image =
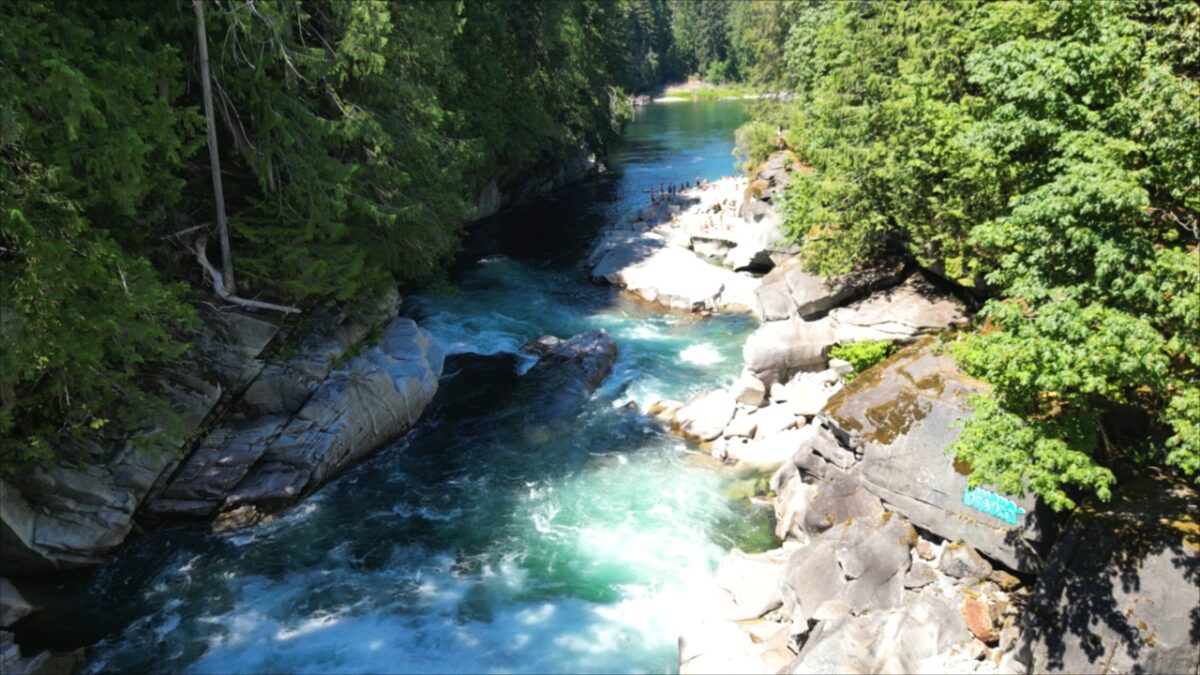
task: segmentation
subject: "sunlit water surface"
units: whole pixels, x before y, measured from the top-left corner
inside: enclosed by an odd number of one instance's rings
[[[451,354],[438,396],[418,428],[267,525],[219,536],[199,527],[168,528],[138,538],[101,569],[83,592],[76,621],[90,623],[98,642],[89,651],[88,669],[212,672],[669,672],[676,668],[676,637],[693,601],[691,592],[730,547],[761,548],[771,543],[767,513],[726,495],[729,477],[688,458],[697,451],[624,406],[664,397],[680,398],[734,379],[740,365],[740,344],[752,326],[747,318],[667,313],[590,283],[580,263],[597,228],[642,203],[649,186],[732,174],[731,135],[743,116],[736,102],[651,106],[630,126],[608,173],[477,225],[451,278],[451,291],[405,298],[405,311],[434,333]],[[569,424],[542,424],[537,403],[520,381],[531,360],[516,353],[523,342],[546,333],[563,337],[601,327],[615,337],[621,351],[613,374]]]

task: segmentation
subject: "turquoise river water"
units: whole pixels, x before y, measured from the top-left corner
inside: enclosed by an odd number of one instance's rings
[[[682,619],[690,614],[693,590],[732,546],[758,550],[772,544],[767,511],[726,494],[732,477],[688,459],[698,451],[625,407],[660,397],[680,398],[734,380],[751,320],[733,315],[698,318],[655,308],[589,282],[581,261],[599,228],[642,204],[657,183],[714,179],[733,172],[732,136],[743,115],[740,102],[658,104],[641,110],[611,157],[611,171],[475,225],[447,292],[405,298],[405,311],[431,330],[451,354],[438,396],[417,428],[266,525],[222,536],[198,527],[166,528],[137,537],[86,583],[76,616],[94,635],[86,669],[199,672],[672,672],[676,667],[676,641]],[[618,340],[619,356],[614,372],[566,428],[538,425],[537,399],[519,386],[527,361],[516,354],[521,343],[546,333],[566,337],[591,328],[604,328]]]

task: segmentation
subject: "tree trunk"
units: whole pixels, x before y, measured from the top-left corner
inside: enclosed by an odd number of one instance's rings
[[[234,276],[225,208],[218,147],[217,142],[215,116],[213,106],[203,0],[193,0],[193,7],[196,19],[203,101],[207,124],[207,136],[216,209],[216,218],[221,249],[224,289],[230,294],[236,294],[236,285]]]

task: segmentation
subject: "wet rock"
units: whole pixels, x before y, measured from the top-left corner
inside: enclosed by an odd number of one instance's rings
[[[1108,504],[1090,500],[1077,509],[1039,577],[1027,611],[1022,660],[1028,663],[1031,672],[1104,672],[1196,673],[1200,665],[1200,494],[1184,480],[1154,475],[1120,480],[1120,492]]]
[[[974,548],[963,542],[952,542],[944,547],[938,566],[941,572],[951,577],[958,579],[974,580],[985,579],[992,573],[992,566],[978,554]]]
[[[415,424],[436,391],[443,366],[443,352],[428,333],[406,318],[395,318],[384,329],[380,341],[329,374],[297,414],[288,420],[268,442],[271,431],[254,424],[242,430],[245,434],[227,433],[224,445],[228,454],[215,453],[207,456],[217,457],[213,465],[193,467],[179,478],[219,475],[229,471],[244,471],[242,477],[221,501],[220,510],[230,510],[249,505],[268,512],[291,503]],[[242,458],[234,451],[240,446],[259,456],[251,465],[237,463]],[[182,494],[185,489],[196,488],[192,494],[200,494],[199,485],[172,485],[164,494]],[[579,364],[584,373],[591,373],[586,365]]]
[[[964,307],[957,299],[940,291],[918,274],[913,274],[899,286],[876,293],[865,299],[848,306],[832,310],[828,315],[834,326],[834,336],[837,342],[844,344],[865,340],[910,341],[922,335],[941,331],[953,326],[965,325],[967,321]]]
[[[967,488],[968,467],[957,463],[946,451],[958,437],[960,420],[970,415],[967,398],[987,387],[959,372],[950,355],[934,353],[932,338],[901,350],[883,363],[863,373],[829,400],[823,413],[836,433],[849,445],[858,449],[862,456],[861,468],[864,485],[890,507],[922,528],[948,540],[962,540],[1013,570],[1035,571],[1054,530],[1033,497],[1015,498]]]
[[[701,395],[690,401],[674,415],[673,424],[683,436],[701,441],[710,441],[719,437],[732,418],[738,404],[731,393],[725,390],[718,390]]]
[[[603,382],[611,372],[617,356],[617,344],[603,329],[591,331],[563,340],[549,336],[540,338],[539,361],[525,376],[531,380],[542,378],[552,379],[573,390],[580,390],[587,396]]]
[[[785,382],[798,372],[823,370],[826,366],[828,349],[835,343],[832,324],[828,320],[810,321],[793,319],[766,323],[749,336],[743,347],[743,355],[746,367],[767,386],[780,382]]]
[[[25,599],[15,586],[7,578],[0,578],[0,627],[7,628],[36,611],[35,607]]]
[[[647,414],[654,416],[660,419],[669,420],[685,405],[681,402],[667,399],[658,399],[650,404],[647,408]]]

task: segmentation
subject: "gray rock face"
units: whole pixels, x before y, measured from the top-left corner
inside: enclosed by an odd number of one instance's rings
[[[809,505],[804,520],[804,530],[811,536],[827,530],[835,525],[852,519],[865,518],[878,518],[883,515],[884,509],[879,499],[866,490],[858,476],[853,474],[839,476],[819,485],[815,496]]]
[[[584,142],[564,157],[549,161],[516,174],[505,174],[494,177],[481,186],[476,196],[474,217],[478,219],[493,215],[503,208],[546,193],[592,174],[605,171],[604,165]]]
[[[828,363],[827,354],[830,347],[836,343],[833,332],[833,326],[828,320],[810,321],[792,319],[765,323],[750,335],[743,347],[743,356],[746,368],[768,387],[778,382],[785,382],[798,372],[823,370]]]
[[[967,321],[964,307],[957,299],[939,291],[919,274],[913,274],[899,286],[875,293],[863,300],[830,312],[829,317],[834,325],[834,338],[842,344],[865,340],[910,341],[922,335],[941,331],[953,326],[964,325]]]
[[[195,433],[226,392],[243,385],[262,365],[257,357],[277,329],[254,318],[232,313],[216,313],[195,338],[202,359],[205,353],[219,353],[207,378],[178,368],[162,374],[158,384],[180,418],[179,435],[169,435],[156,428],[118,442],[114,448],[89,447],[76,449],[88,462],[81,468],[65,463],[34,471],[16,484],[0,483],[0,544],[6,573],[17,577],[96,565],[131,532],[135,511],[176,463],[177,455],[188,437]],[[223,353],[219,345],[226,339],[240,340]]]
[[[565,427],[572,422],[585,402],[610,373],[617,356],[617,344],[604,330],[595,330],[564,340],[553,338],[540,338],[541,347],[534,350],[541,358],[522,378],[523,387],[542,402],[537,407],[542,413],[541,422]]]
[[[757,292],[756,314],[761,321],[775,321],[796,318],[806,319],[830,310],[874,290],[885,288],[898,284],[905,270],[903,262],[893,261],[872,266],[838,279],[828,281],[821,277],[807,273],[802,268],[798,258],[793,257],[781,263],[764,276]]]
[[[946,452],[959,433],[956,424],[969,414],[967,398],[985,386],[962,375],[948,355],[934,354],[928,341],[903,350],[878,367],[865,372],[830,399],[825,412],[838,433],[862,454],[861,471],[865,487],[906,518],[948,540],[963,540],[988,556],[1015,570],[1037,571],[1042,540],[1049,537],[1033,497],[1020,499],[967,488],[968,467],[960,466]]]
[[[945,547],[939,562],[938,569],[950,577],[961,579],[986,579],[993,571],[992,566],[985,560],[968,544],[960,542],[952,542]]]
[[[699,396],[688,403],[675,414],[673,424],[684,436],[704,442],[718,438],[732,418],[738,404],[732,394],[725,390],[717,390]]]
[[[683,310],[726,309],[749,310],[753,303],[753,290],[759,282],[752,277],[707,263],[688,249],[670,245],[662,236],[652,232],[616,232],[601,239],[590,259],[595,261],[591,277],[595,280],[622,287],[649,301]]]
[[[1078,508],[1040,575],[1026,614],[1023,655],[1032,672],[1103,672],[1196,673],[1200,667],[1200,497],[1192,485],[1164,477],[1146,477],[1121,483],[1121,497],[1107,504],[1088,503]]]
[[[859,615],[847,615],[839,619],[820,622],[786,673],[844,673],[921,672],[922,664],[969,638],[956,609],[948,600],[933,594],[925,594],[914,602],[894,609]]]
[[[207,516],[219,511],[250,505],[263,512],[289,504],[416,423],[436,391],[444,357],[439,346],[410,319],[396,318],[385,326],[381,340],[326,376],[293,414],[275,414],[230,421],[211,432],[148,508],[158,516]],[[297,364],[290,360],[279,372],[300,373],[310,363],[309,375],[326,361],[322,348],[315,357],[306,351]]]
[[[900,606],[905,599],[903,581],[911,563],[910,551],[917,538],[913,527],[902,517],[881,512],[873,516],[868,515],[841,522],[816,534],[809,543],[793,552],[780,581],[783,611],[791,617],[794,625],[805,625],[808,620],[817,620],[820,609],[833,601],[841,608],[836,614],[860,614],[885,610]]]

